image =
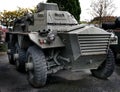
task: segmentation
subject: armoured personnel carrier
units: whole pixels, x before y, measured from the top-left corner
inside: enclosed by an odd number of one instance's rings
[[[8,31],[6,40],[8,43],[8,54],[9,60],[11,64],[15,64],[17,69],[20,71],[26,70],[28,75],[28,79],[29,83],[35,87],[40,87],[46,85],[47,75],[52,74],[64,69],[70,70],[73,71],[78,71],[81,69],[91,69],[92,74],[97,77],[102,79],[106,79],[108,77],[113,73],[114,67],[114,59],[112,51],[109,48],[111,33],[107,32],[102,29],[92,26],[87,25],[79,24],[76,20],[69,12],[65,11],[59,11],[57,4],[53,3],[39,3],[37,7],[37,12],[34,14],[27,14],[24,16],[20,18],[15,20],[14,23],[13,31]]]

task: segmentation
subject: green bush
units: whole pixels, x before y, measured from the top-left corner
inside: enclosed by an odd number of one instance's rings
[[[7,46],[4,44],[0,44],[0,52],[6,52],[7,50]]]

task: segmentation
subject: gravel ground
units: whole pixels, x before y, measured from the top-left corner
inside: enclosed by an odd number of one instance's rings
[[[114,72],[112,76],[107,79],[109,80],[101,80],[94,77],[93,77],[89,71],[90,70],[82,70],[79,72],[61,71],[55,75],[52,76],[48,78],[48,80],[46,86],[42,88],[34,88],[28,84],[26,77],[26,74],[20,73],[16,71],[15,66],[9,64],[8,62],[8,58],[6,54],[4,55],[0,55],[0,92],[120,92],[120,67],[116,66],[115,72]]]

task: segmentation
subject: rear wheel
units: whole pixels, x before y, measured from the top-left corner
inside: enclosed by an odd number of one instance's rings
[[[18,57],[15,61],[16,69],[21,72],[25,72],[25,67],[26,55],[25,50],[20,48],[18,44],[16,44],[16,53],[18,56]]]
[[[9,63],[14,65],[15,64],[14,55],[16,50],[15,46],[12,45],[12,43],[8,42],[7,46],[9,51],[8,54]]]
[[[109,50],[105,61],[97,68],[99,69],[92,69],[91,71],[93,76],[98,77],[96,78],[106,79],[110,76],[111,76],[113,72],[115,67],[115,63],[114,56],[111,50]]]
[[[28,80],[31,85],[35,87],[41,87],[45,85],[46,84],[47,76],[47,69],[45,57],[41,49],[35,46],[33,46],[29,48],[27,52],[27,59],[26,68],[28,76]]]

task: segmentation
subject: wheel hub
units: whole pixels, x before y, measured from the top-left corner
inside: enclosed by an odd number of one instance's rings
[[[17,54],[14,54],[14,60],[18,60],[19,58],[19,54],[15,53]]]
[[[27,71],[33,70],[33,66],[34,67],[32,62],[29,62],[25,64],[26,70]]]
[[[11,54],[11,50],[9,48],[7,51],[8,54]]]

